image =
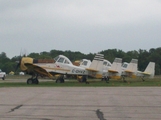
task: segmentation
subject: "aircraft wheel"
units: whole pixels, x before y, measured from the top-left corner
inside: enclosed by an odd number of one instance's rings
[[[60,83],[60,79],[56,79],[56,83]]]
[[[33,84],[33,81],[30,77],[27,81],[27,84]]]
[[[2,80],[5,80],[5,77],[2,77]]]
[[[36,78],[34,79],[33,80],[34,85],[35,84],[39,84],[39,82],[37,78]]]

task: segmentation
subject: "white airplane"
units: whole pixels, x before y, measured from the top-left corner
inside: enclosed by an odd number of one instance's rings
[[[130,63],[124,62],[122,66],[122,77],[124,81],[125,82],[126,82],[125,79],[125,77],[130,77],[132,78],[141,77],[144,82],[144,78],[143,80],[144,77],[149,77],[153,78],[154,77],[155,67],[155,63],[153,62],[149,62],[149,65],[147,66],[145,71],[144,72],[138,71],[138,60],[136,59],[132,59]]]
[[[122,58],[115,58],[114,62],[112,64],[110,69],[108,69],[108,74],[109,78],[118,79],[122,78],[121,77],[121,71],[122,73],[121,68],[122,62]]]
[[[88,71],[88,75],[91,76],[95,77],[96,78],[107,78],[109,80],[111,78],[115,79],[119,79],[121,76],[121,67],[122,59],[120,58],[115,58],[114,62],[112,64],[107,60],[104,59],[104,55],[102,54],[97,54],[89,67],[90,68],[86,68]]]
[[[137,78],[136,77],[136,76],[138,68],[138,60],[136,59],[132,59],[130,63],[124,62],[122,65],[122,77],[124,82],[126,82],[125,77]]]
[[[98,72],[100,74],[97,74],[97,78],[105,79],[107,83],[107,79],[108,80],[111,78],[116,79],[120,79],[121,75],[121,67],[122,59],[120,58],[115,58],[114,62],[112,64],[107,60],[105,60],[103,55],[102,55],[100,60],[99,65],[100,66]],[[91,68],[95,69],[95,65],[97,64],[93,65],[91,63]],[[93,73],[88,73],[91,74]]]

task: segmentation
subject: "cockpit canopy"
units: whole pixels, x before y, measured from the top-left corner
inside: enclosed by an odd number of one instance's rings
[[[70,60],[65,56],[61,55],[59,55],[53,59],[55,60],[55,61],[59,63],[68,64],[72,64]]]
[[[111,67],[111,63],[107,60],[104,60],[103,63],[104,66]]]
[[[127,67],[129,63],[125,62],[122,64],[123,69],[124,68],[128,68]]]

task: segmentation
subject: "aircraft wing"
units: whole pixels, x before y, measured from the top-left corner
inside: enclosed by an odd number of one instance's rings
[[[53,76],[43,68],[39,66],[35,65],[31,63],[25,63],[25,67],[26,65],[29,71],[37,73],[41,75],[46,76],[50,78],[53,78]]]

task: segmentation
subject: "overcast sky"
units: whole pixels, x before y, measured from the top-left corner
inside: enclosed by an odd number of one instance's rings
[[[156,48],[161,47],[161,0],[0,0],[0,53],[5,52],[9,58],[20,55],[20,51],[24,51],[28,54],[33,52],[38,53],[45,51],[49,52],[54,49],[63,51],[68,50],[75,51],[79,51],[85,54],[91,53],[95,53],[99,52],[103,50],[112,49],[119,49],[127,52],[127,51],[143,49],[148,50],[152,48]]]

